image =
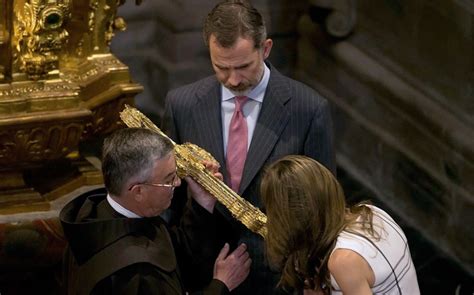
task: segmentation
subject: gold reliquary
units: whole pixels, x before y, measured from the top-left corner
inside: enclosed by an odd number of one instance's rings
[[[117,30],[124,30],[126,25],[123,19],[117,16],[117,8],[126,0],[0,0],[0,214],[50,209],[50,202],[83,185],[102,183],[100,172],[89,165],[78,150],[80,145],[120,127],[119,112],[125,104],[133,104],[134,96],[142,90],[141,86],[132,82],[129,73],[128,67],[119,61],[109,50],[111,40]]]

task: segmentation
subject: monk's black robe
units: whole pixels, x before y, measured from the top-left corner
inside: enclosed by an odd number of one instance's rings
[[[80,196],[66,205],[60,213],[60,218],[70,249],[68,273],[68,294],[185,294],[190,288],[185,287],[187,281],[193,282],[193,266],[201,264],[201,257],[208,257],[210,253],[215,253],[215,221],[213,215],[191,200],[188,204],[180,226],[169,229],[166,223],[161,217],[147,218],[128,218],[115,211],[106,200],[107,192],[102,188]],[[195,294],[229,294],[228,288],[220,281],[212,280],[207,287]],[[188,267],[181,273],[179,265]]]

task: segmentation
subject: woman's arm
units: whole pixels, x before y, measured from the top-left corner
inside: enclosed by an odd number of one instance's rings
[[[337,249],[331,255],[328,262],[328,267],[331,274],[334,278],[341,289],[344,295],[366,295],[373,294],[371,288],[374,284],[375,280],[375,276],[372,269],[364,258],[354,251],[347,249]]]

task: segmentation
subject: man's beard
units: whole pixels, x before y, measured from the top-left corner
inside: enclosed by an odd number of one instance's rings
[[[253,85],[243,84],[242,84],[235,87],[227,87],[234,95],[239,96],[246,96],[254,87]]]
[[[237,86],[229,86],[224,84],[224,86],[228,89],[236,96],[247,96],[259,83],[262,79],[264,74],[264,64],[262,61],[261,66],[260,73],[260,77],[257,81],[247,80],[247,83],[242,83]]]

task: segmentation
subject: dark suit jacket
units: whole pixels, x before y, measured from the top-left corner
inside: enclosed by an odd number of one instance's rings
[[[168,229],[165,223],[160,217],[146,218],[126,218],[115,211],[106,200],[106,190],[100,189],[81,195],[65,206],[60,215],[61,222],[71,250],[76,263],[70,265],[70,282],[69,294],[174,294],[178,295],[185,294],[182,284],[182,277],[177,264],[184,259],[191,259],[191,256],[182,256],[176,257],[175,252],[183,254],[192,250],[193,254],[199,255],[199,248],[191,244],[197,240],[197,236],[210,242],[214,239],[207,231],[213,224],[211,215],[196,203],[188,204],[189,214],[185,214],[181,228]],[[213,279],[209,286],[196,294],[228,294],[228,290],[222,282]]]
[[[301,83],[286,77],[279,73],[271,64],[267,63],[270,69],[270,77],[247,157],[239,190],[239,194],[258,207],[262,207],[259,195],[259,185],[262,169],[266,165],[285,155],[294,154],[306,155],[317,160],[335,173],[335,159],[333,147],[333,131],[329,105],[327,101],[312,89]],[[213,75],[201,80],[169,92],[167,96],[162,128],[170,137],[178,143],[190,142],[198,145],[211,153],[221,165],[223,174],[227,184],[229,184],[223,145],[223,138],[221,112],[221,85]],[[217,206],[218,210],[228,223],[222,223],[223,236],[232,242],[232,238],[247,243],[253,261],[250,275],[241,288],[243,294],[267,294],[271,293],[278,279],[278,274],[270,272],[265,262],[262,239],[231,219],[230,213],[222,206]],[[179,203],[180,198],[175,194],[175,202]],[[174,208],[182,206],[173,204]]]

